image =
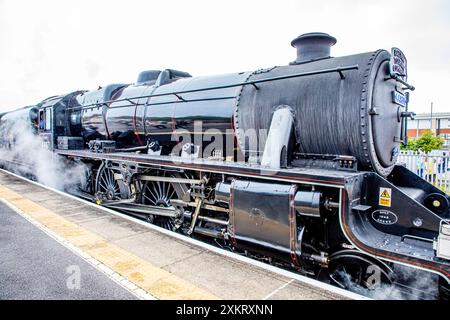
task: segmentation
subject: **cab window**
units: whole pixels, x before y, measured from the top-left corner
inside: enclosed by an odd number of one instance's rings
[[[40,110],[39,113],[39,130],[44,130],[45,128],[45,127],[44,110]]]
[[[45,130],[48,131],[46,130],[51,130],[51,110],[52,109],[49,108],[45,109]]]

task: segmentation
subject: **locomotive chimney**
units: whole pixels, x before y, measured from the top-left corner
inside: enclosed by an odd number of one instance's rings
[[[328,34],[319,32],[315,32],[313,33],[307,33],[299,36],[291,42],[291,45],[297,49],[297,57],[295,61],[290,64],[296,64],[330,57],[330,49],[337,41],[336,39]]]

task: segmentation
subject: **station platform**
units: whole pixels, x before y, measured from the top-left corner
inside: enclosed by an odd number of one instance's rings
[[[224,299],[228,300],[301,299],[327,300],[344,299],[363,299],[363,297],[284,270],[249,259],[171,232],[35,183],[0,170],[0,249],[2,256],[0,263],[0,299],[154,299],[209,300]]]

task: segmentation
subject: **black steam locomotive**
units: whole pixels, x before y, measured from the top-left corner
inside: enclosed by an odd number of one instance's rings
[[[101,204],[145,219],[162,227],[191,236],[213,241],[222,247],[279,265],[294,268],[301,273],[326,280],[343,288],[371,292],[393,285],[418,296],[424,292],[435,297],[448,298],[450,275],[450,212],[448,195],[396,163],[400,145],[406,142],[407,119],[414,115],[408,109],[409,91],[415,90],[407,81],[407,60],[399,48],[339,57],[330,57],[330,48],[337,40],[323,32],[300,35],[291,43],[297,50],[297,58],[288,65],[218,76],[198,77],[176,70],[142,72],[134,85],[115,84],[93,91],[80,91],[47,99],[36,105],[1,116],[4,146],[13,149],[13,123],[18,117],[27,122],[46,148],[67,160],[67,164],[84,163],[86,170],[86,183],[80,187],[83,195]],[[416,286],[416,279],[428,277],[427,288]]]

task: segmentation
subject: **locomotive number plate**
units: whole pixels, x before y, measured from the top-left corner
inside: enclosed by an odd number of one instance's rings
[[[407,105],[407,99],[406,95],[403,94],[397,91],[393,91],[392,93],[392,97],[393,103],[394,103],[403,107],[406,107]]]

